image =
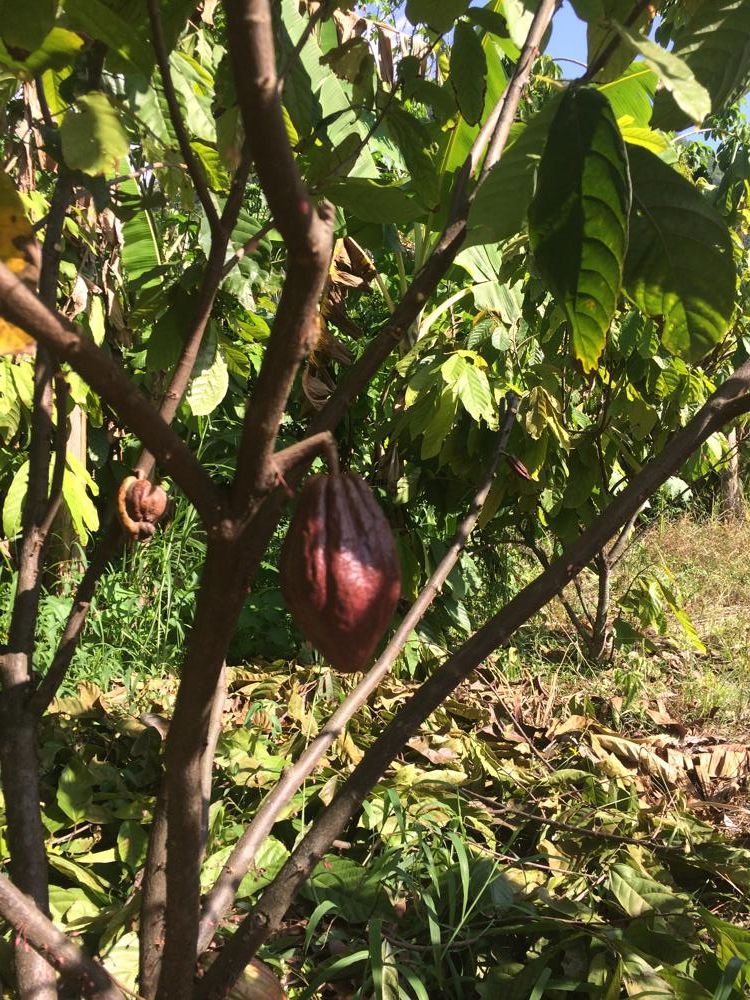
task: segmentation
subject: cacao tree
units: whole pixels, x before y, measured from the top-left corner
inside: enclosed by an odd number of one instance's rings
[[[612,637],[608,573],[646,505],[660,490],[710,474],[730,452],[726,430],[750,409],[750,368],[743,331],[746,178],[739,172],[710,192],[680,156],[673,133],[730,109],[747,89],[750,13],[745,2],[574,4],[588,31],[589,66],[574,81],[542,54],[559,2],[406,3],[405,20],[345,4],[225,0],[224,4],[29,0],[0,30],[6,133],[0,201],[0,429],[3,435],[3,523],[16,587],[0,664],[0,761],[11,874],[0,879],[0,913],[13,929],[17,996],[39,1000],[59,995],[122,996],[112,975],[49,920],[49,879],[39,793],[40,722],[67,676],[98,586],[119,553],[152,539],[174,499],[200,522],[205,558],[186,645],[138,897],[138,995],[157,999],[225,997],[281,922],[298,890],[421,724],[475,669],[589,566],[599,575],[599,599],[593,613],[568,606],[592,655],[603,656]],[[301,630],[333,669],[366,669],[395,609],[402,621],[379,657],[249,822],[210,890],[201,892],[212,763],[225,695],[224,666],[250,591],[299,491],[281,559],[285,596]],[[453,627],[466,633],[389,722],[217,953],[206,956],[241,882],[283,809],[348,720],[372,696],[450,575],[477,523],[491,551],[511,542],[538,554],[540,574],[479,622],[442,597]],[[84,550],[86,563],[48,663],[38,656],[38,616],[50,535],[63,504]],[[419,550],[413,510],[428,510],[444,544],[439,559]],[[94,476],[68,442],[85,411]],[[302,480],[323,455],[333,478]]]

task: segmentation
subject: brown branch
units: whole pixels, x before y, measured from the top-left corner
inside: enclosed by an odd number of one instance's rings
[[[420,687],[367,752],[325,811],[319,816],[273,882],[265,889],[252,912],[245,918],[195,991],[196,1000],[218,1000],[280,923],[296,892],[334,840],[340,837],[366,797],[400,751],[428,717],[494,650],[507,643],[515,631],[548,603],[594,557],[649,496],[664,483],[709,436],[728,421],[750,410],[750,361],[741,367],[714,393],[686,427],[676,433],[658,456],[642,468],[630,483],[559,558],[497,613]]]
[[[194,504],[208,527],[218,529],[224,506],[221,495],[194,454],[161,417],[156,409],[115,363],[94,343],[80,334],[72,324],[49,309],[5,265],[0,263],[0,314],[26,331],[54,355],[59,362],[66,361],[118,414],[123,421],[148,448]]]
[[[542,0],[536,11],[522,52],[516,65],[516,69],[508,86],[507,97],[492,135],[482,169],[481,178],[485,177],[489,171],[498,161],[507,142],[521,95],[529,79],[533,65],[539,53],[539,48],[545,33],[557,9],[561,6],[562,0]]]
[[[621,36],[613,30],[613,36],[607,44],[594,59],[578,82],[583,84],[591,82],[607,65],[623,41]],[[631,12],[623,23],[625,27],[632,27],[643,13],[651,6],[652,0],[637,0]]]
[[[235,174],[222,216],[222,233],[217,240],[213,240],[203,278],[193,321],[160,408],[160,415],[167,423],[171,422],[186,391],[223,274],[220,267],[226,252],[229,236],[237,220],[250,167],[249,155],[245,154]],[[111,522],[97,545],[78,588],[65,629],[50,667],[29,701],[29,712],[40,716],[47,709],[66,673],[76,649],[99,578],[122,545],[123,536],[116,522]],[[134,469],[149,477],[154,467],[154,457],[145,449],[138,458]]]
[[[36,354],[28,487],[23,508],[23,532],[19,560],[19,570],[11,618],[7,651],[0,658],[0,678],[2,685],[0,744],[0,769],[7,814],[12,876],[19,889],[30,894],[43,912],[48,911],[48,880],[44,830],[41,818],[36,720],[25,712],[25,700],[33,682],[35,635],[47,542],[54,515],[60,501],[66,449],[66,390],[58,390],[56,459],[51,490],[49,482],[52,430],[52,384],[57,372],[57,362],[40,346]],[[41,257],[39,296],[52,309],[55,304],[59,272],[61,237],[72,188],[67,171],[60,172],[52,197]],[[53,1000],[57,993],[54,970],[36,953],[15,946],[14,953],[19,994],[45,1000]],[[32,300],[40,302],[29,290]]]
[[[58,373],[55,379],[56,417],[54,451],[55,457],[52,478],[45,512],[38,531],[45,540],[51,529],[61,505],[63,485],[67,453],[67,405],[69,393],[67,383],[62,374]]]
[[[4,919],[16,932],[16,941],[23,946],[31,945],[35,952],[60,973],[66,983],[76,991],[76,995],[88,997],[94,1000],[123,1000],[123,994],[103,967],[88,956],[52,923],[31,898],[23,893],[5,876],[0,873],[0,913]],[[58,996],[53,977],[54,997]],[[33,992],[34,1000],[40,994]],[[30,997],[32,993],[23,993]]]
[[[316,342],[318,331],[318,304],[323,291],[332,248],[333,210],[325,203],[316,209],[302,180],[289,143],[278,87],[271,9],[269,0],[229,0],[225,3],[228,31],[228,43],[240,108],[255,167],[275,225],[283,237],[288,253],[287,273],[269,341],[251,399],[247,404],[233,492],[235,510],[247,508],[249,499],[266,491],[273,481],[271,463],[278,429],[297,369]]]
[[[207,217],[212,236],[218,237],[221,230],[221,222],[209,190],[205,174],[201,164],[191,146],[179,105],[171,74],[168,55],[164,39],[159,4],[158,0],[147,0],[148,11],[154,49],[172,125],[175,131],[181,152],[199,200]]]
[[[275,787],[266,798],[235,846],[215,884],[205,899],[201,919],[198,948],[199,954],[206,949],[220,921],[232,902],[242,879],[254,862],[257,851],[271,830],[281,812],[336,739],[341,735],[346,724],[366,702],[392,668],[413,631],[426,613],[462,554],[479,517],[494,480],[498,463],[505,450],[516,417],[518,398],[510,392],[496,448],[487,471],[465,517],[460,524],[446,552],[425,586],[376,662],[363,679],[350,693],[292,767],[286,770]]]

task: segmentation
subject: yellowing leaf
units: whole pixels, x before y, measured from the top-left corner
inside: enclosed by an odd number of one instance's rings
[[[36,283],[38,271],[33,255],[32,248],[34,244],[33,231],[27,218],[20,198],[11,179],[7,174],[0,172],[0,260],[25,282],[32,285]],[[0,317],[0,354],[15,354],[29,350],[35,342],[23,330]]]

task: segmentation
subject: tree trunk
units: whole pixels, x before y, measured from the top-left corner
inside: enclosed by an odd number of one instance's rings
[[[740,474],[740,462],[738,448],[738,429],[734,427],[728,432],[727,437],[731,451],[729,459],[721,475],[720,484],[721,493],[720,510],[722,518],[729,520],[745,520],[747,515],[743,489]]]

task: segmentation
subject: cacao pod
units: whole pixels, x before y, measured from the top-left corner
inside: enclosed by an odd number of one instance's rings
[[[356,474],[314,475],[304,485],[281,551],[280,568],[282,595],[299,629],[336,669],[353,673],[365,665],[390,622],[401,592],[400,562],[389,524],[366,483]]]
[[[161,486],[153,484],[143,476],[129,476],[122,482],[118,494],[118,511],[121,522],[126,531],[139,541],[145,541],[154,534],[156,524],[164,514],[167,506],[168,498],[166,492]]]

